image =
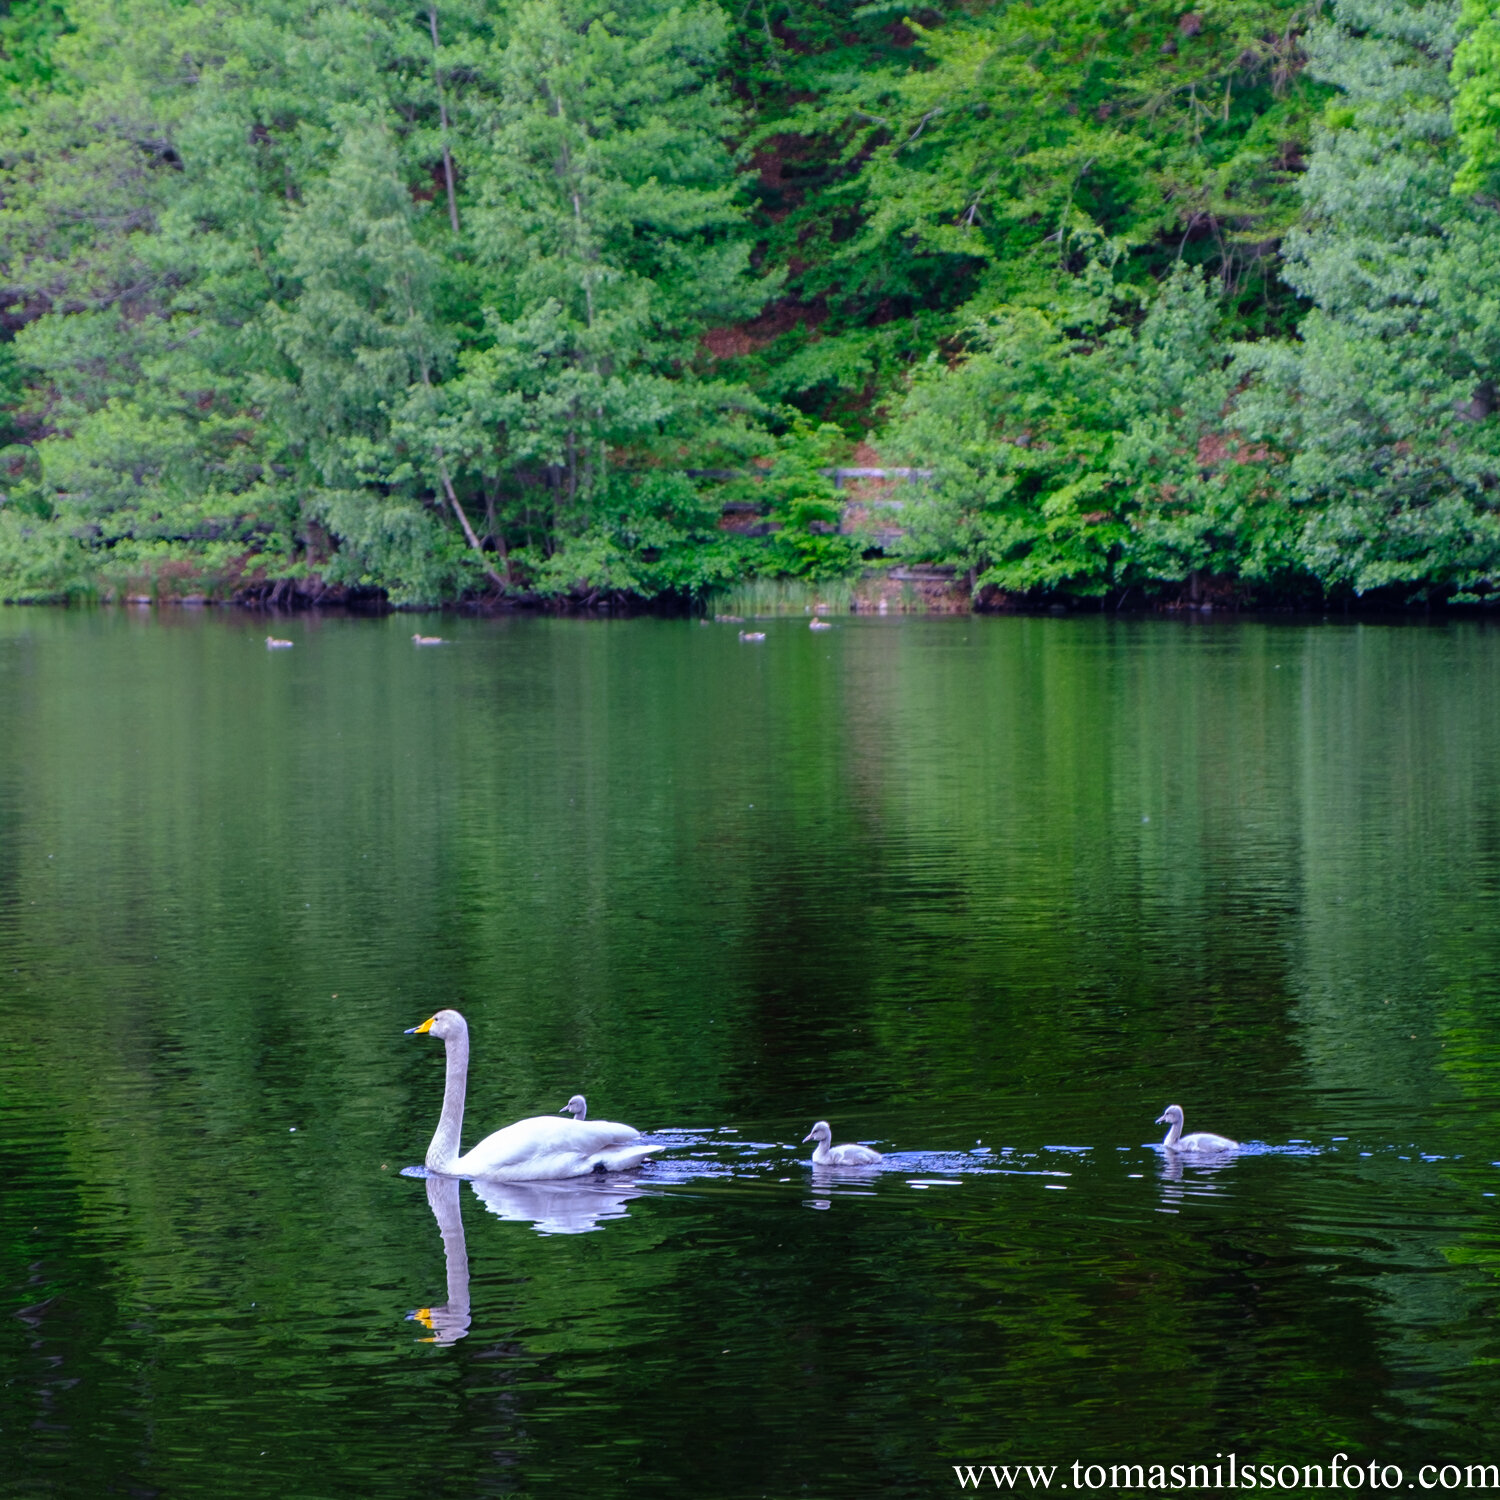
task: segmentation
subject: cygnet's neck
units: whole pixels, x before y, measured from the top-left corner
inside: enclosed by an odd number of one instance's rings
[[[466,1025],[445,1038],[446,1058],[445,1088],[441,1117],[427,1152],[425,1163],[430,1170],[445,1171],[451,1162],[459,1156],[466,1090],[466,1079],[469,1056],[469,1039]]]
[[[1182,1132],[1183,1122],[1180,1118],[1170,1122],[1168,1131],[1162,1143],[1163,1147],[1170,1148],[1176,1145]]]
[[[818,1137],[811,1160],[816,1164],[826,1164],[831,1155],[830,1142]]]

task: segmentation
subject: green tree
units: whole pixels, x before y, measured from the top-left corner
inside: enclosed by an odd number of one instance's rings
[[[715,78],[724,47],[724,19],[715,6],[604,8],[549,0],[527,0],[494,47],[490,85],[476,126],[486,148],[475,164],[471,220],[477,266],[487,290],[485,326],[440,405],[459,479],[509,501],[510,513],[543,539],[525,555],[545,586],[612,587],[604,579],[628,575],[617,470],[680,466],[684,442],[717,442],[724,410],[752,405],[743,394],[694,379],[685,367],[704,327],[756,311],[767,290],[751,273],[731,159],[723,143],[734,118]]]
[[[1459,21],[1465,33],[1454,53],[1453,71],[1455,90],[1453,114],[1455,128],[1464,154],[1452,190],[1458,194],[1483,193],[1493,199],[1500,191],[1500,17],[1485,0],[1465,0]]]
[[[1254,482],[1221,418],[1231,387],[1221,339],[1222,303],[1200,271],[1179,264],[1141,317],[1136,296],[1116,282],[1109,264],[1095,258],[1077,280],[1073,306],[1053,311],[1023,306],[1004,307],[971,331],[969,357],[954,366],[932,357],[916,378],[891,437],[904,458],[936,468],[934,481],[918,489],[903,513],[909,553],[960,567],[977,585],[1020,596],[1060,593],[1087,598],[1140,585],[1152,590],[1209,575],[1269,582],[1288,569],[1280,510],[1257,503]]]
[[[1312,304],[1295,344],[1265,344],[1245,349],[1242,366],[1259,378],[1238,404],[1238,420],[1286,454],[1273,475],[1303,516],[1298,546],[1306,568],[1328,589],[1358,593],[1390,588],[1404,598],[1435,592],[1468,600],[1489,596],[1500,579],[1500,532],[1491,503],[1500,461],[1494,373],[1500,360],[1500,218],[1493,203],[1451,193],[1459,156],[1453,132],[1451,70],[1459,10],[1456,0],[1420,5],[1403,0],[1340,0],[1309,37],[1311,67],[1341,91],[1328,108],[1303,185],[1306,221],[1287,241],[1286,280]]]

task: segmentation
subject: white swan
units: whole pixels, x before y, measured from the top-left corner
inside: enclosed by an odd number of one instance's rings
[[[525,1118],[486,1137],[467,1153],[459,1154],[469,1055],[468,1024],[459,1012],[445,1008],[418,1026],[408,1029],[408,1034],[431,1033],[445,1041],[446,1077],[442,1114],[424,1160],[429,1170],[445,1174],[504,1181],[536,1181],[580,1176],[595,1170],[616,1171],[635,1167],[660,1146],[641,1144],[640,1132],[627,1125],[604,1121],[559,1120],[548,1116]]]
[[[577,1120],[581,1122],[586,1120],[587,1108],[585,1097],[580,1094],[574,1094],[559,1112],[570,1114]]]
[[[815,1123],[804,1142],[816,1140],[818,1143],[810,1160],[817,1165],[858,1166],[878,1163],[883,1160],[882,1155],[872,1149],[856,1144],[845,1144],[830,1146],[832,1134],[829,1124],[823,1120]]]
[[[1239,1143],[1226,1137],[1209,1132],[1197,1132],[1185,1136],[1181,1134],[1184,1117],[1181,1107],[1174,1104],[1168,1107],[1155,1123],[1167,1123],[1170,1127],[1161,1145],[1168,1150],[1187,1151],[1219,1151],[1237,1149]]]

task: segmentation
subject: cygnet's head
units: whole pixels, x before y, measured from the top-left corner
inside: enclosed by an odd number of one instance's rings
[[[1162,1115],[1158,1117],[1155,1123],[1160,1124],[1174,1124],[1181,1125],[1184,1118],[1183,1112],[1180,1106],[1174,1104],[1168,1106]]]
[[[569,1114],[580,1120],[586,1119],[586,1101],[583,1095],[576,1094],[569,1099],[564,1107],[558,1112]]]
[[[816,1140],[826,1144],[831,1141],[831,1130],[827,1121],[818,1121],[813,1126],[809,1134],[804,1138],[803,1143]]]
[[[467,1034],[467,1025],[462,1015],[454,1009],[442,1009],[420,1025],[406,1029],[406,1034],[431,1034],[445,1040],[451,1037]]]

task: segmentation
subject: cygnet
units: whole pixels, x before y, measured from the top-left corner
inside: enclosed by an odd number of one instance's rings
[[[1240,1143],[1226,1137],[1209,1132],[1198,1132],[1187,1135],[1181,1135],[1184,1118],[1181,1106],[1174,1104],[1168,1107],[1154,1123],[1170,1125],[1161,1145],[1168,1150],[1189,1151],[1219,1151],[1236,1149]]]
[[[818,1143],[812,1155],[811,1161],[817,1165],[858,1166],[880,1163],[883,1159],[880,1153],[858,1144],[843,1144],[831,1147],[832,1132],[827,1121],[818,1121],[803,1142],[814,1141]]]

